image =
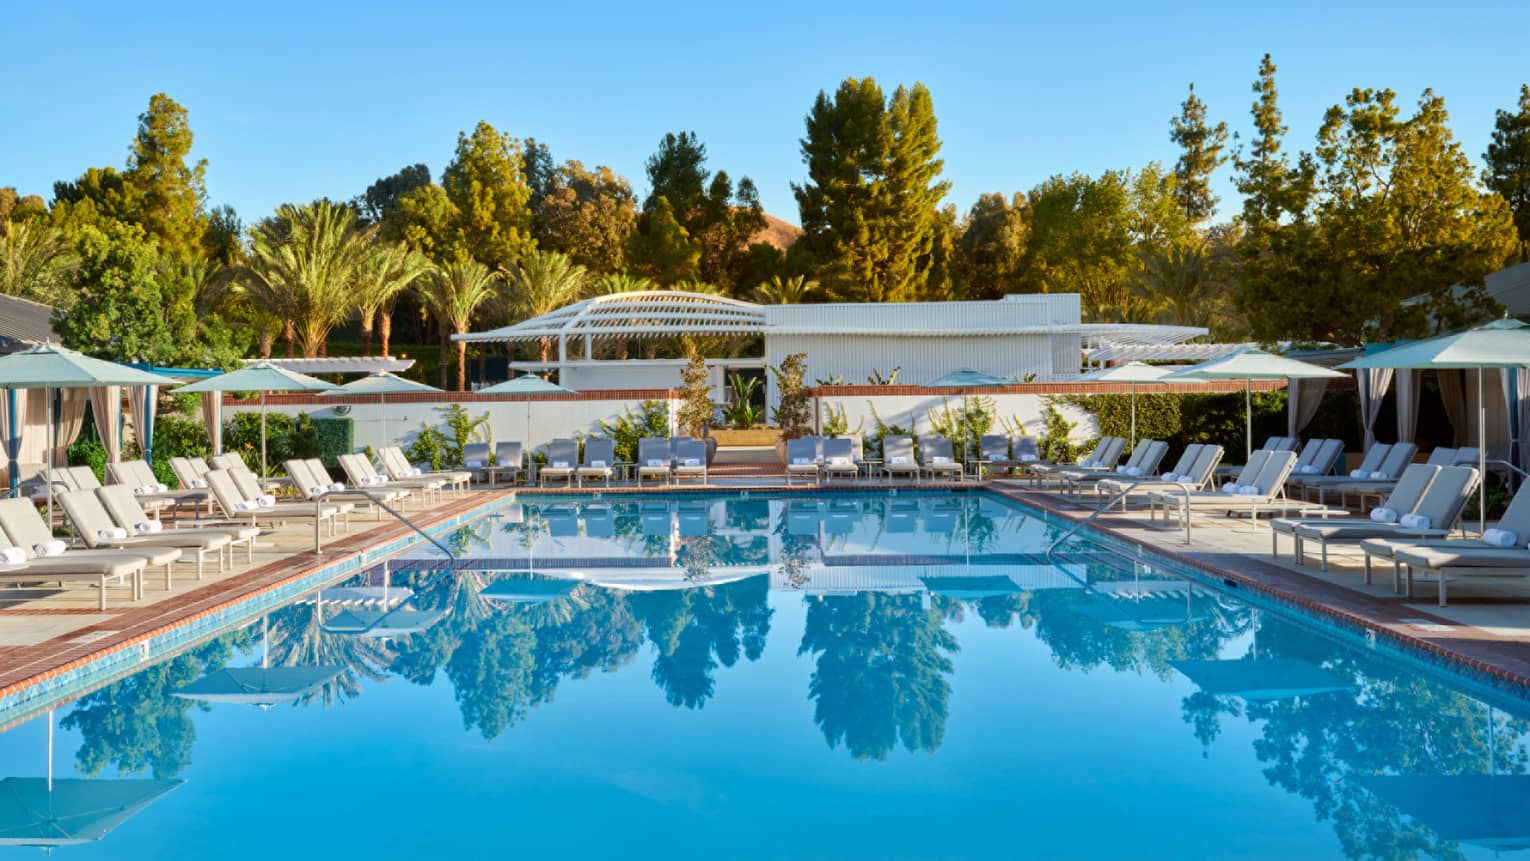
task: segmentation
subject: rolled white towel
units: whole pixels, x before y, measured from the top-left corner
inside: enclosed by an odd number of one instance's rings
[[[1240,486],[1237,492],[1239,495],[1250,496],[1255,496],[1262,495],[1262,491],[1256,486],[1246,485],[1244,486]]]
[[[552,462],[551,466],[554,468],[558,468],[560,469],[569,467],[569,462],[560,460]]]
[[[259,510],[258,503],[246,500],[239,500],[234,503],[234,509],[236,512],[249,513]]]
[[[1296,467],[1294,471],[1298,474],[1307,475],[1313,475],[1318,473],[1319,469],[1316,465],[1304,464]]]
[[[471,468],[482,468],[486,466],[485,462],[478,460],[473,460],[465,463],[465,466]]]
[[[315,486],[307,489],[305,495],[310,500],[319,498],[324,495],[327,491],[324,486]]]
[[[1349,477],[1357,479],[1363,479],[1369,477],[1369,472],[1365,470],[1356,469],[1349,472]]]
[[[600,469],[606,468],[608,465],[606,461],[602,459],[598,459],[590,461],[590,467]]]
[[[1005,455],[994,453],[988,455],[986,459],[991,462],[1001,461],[1005,459]]]
[[[98,539],[104,541],[118,541],[128,538],[127,530],[120,527],[111,527],[98,530]]]
[[[1388,473],[1381,471],[1374,471],[1369,473],[1368,478],[1374,480],[1386,480],[1390,479],[1390,475]]]
[[[418,477],[423,475],[423,471],[419,467],[407,469],[407,474],[412,477]]]
[[[206,489],[207,485],[205,481],[201,479],[191,479],[188,483],[189,487],[193,489]]]
[[[1519,543],[1517,535],[1513,531],[1494,528],[1489,528],[1482,533],[1482,541],[1490,546],[1506,548],[1515,546]]]
[[[1374,508],[1370,513],[1370,517],[1374,522],[1391,524],[1398,522],[1399,516],[1398,512],[1394,509],[1383,507]]]
[[[8,547],[0,550],[0,564],[10,566],[21,565],[25,563],[27,559],[25,551],[17,547]]]
[[[160,493],[164,493],[169,491],[169,486],[163,483],[156,483],[154,486],[156,492]]]
[[[136,495],[145,495],[153,492],[152,488],[145,486],[135,486],[131,491]]]
[[[34,544],[32,549],[35,555],[41,557],[53,557],[62,555],[67,551],[68,546],[64,541],[56,539],[52,539],[48,541]]]
[[[155,534],[160,533],[163,529],[163,524],[157,520],[147,520],[149,521],[138,522],[134,524],[134,530],[139,534]]]
[[[831,465],[840,466],[846,466],[850,464],[850,460],[848,457],[840,456],[835,456],[830,459]]]
[[[1018,459],[1020,462],[1027,463],[1035,462],[1040,458],[1033,454],[1021,454]]]
[[[333,483],[328,486],[328,490],[332,492],[342,492],[346,489],[344,484],[338,483]]]
[[[1222,491],[1226,493],[1233,494],[1240,493],[1243,487],[1242,485],[1232,482],[1227,482],[1222,485]]]
[[[909,459],[905,456],[895,456],[890,459],[889,463],[893,465],[906,465]]]
[[[649,459],[647,462],[647,466],[651,468],[662,468],[665,462],[661,459]]]
[[[1160,477],[1162,481],[1169,482],[1173,482],[1178,480],[1178,475],[1171,471],[1163,473]]]
[[[259,506],[263,508],[268,508],[273,506],[276,504],[276,500],[274,496],[269,494],[264,494],[257,497],[256,501]]]
[[[1115,471],[1117,474],[1126,475],[1130,474],[1129,471],[1132,468],[1124,464],[1116,467]]]
[[[811,462],[809,458],[801,457],[794,457],[792,460],[792,465],[799,466],[807,465]]]
[[[684,465],[688,467],[696,467],[701,465],[699,458],[686,458],[684,461]]]
[[[1132,477],[1141,477],[1144,473],[1144,471],[1141,467],[1129,466],[1125,468],[1125,474]]]
[[[1431,520],[1427,515],[1413,514],[1403,514],[1399,519],[1399,523],[1403,526],[1412,529],[1431,529]]]

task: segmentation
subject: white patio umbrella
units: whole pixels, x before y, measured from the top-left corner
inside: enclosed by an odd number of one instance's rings
[[[1487,459],[1485,437],[1486,407],[1483,395],[1484,372],[1486,368],[1530,367],[1530,326],[1514,319],[1501,319],[1464,331],[1403,345],[1339,365],[1341,369],[1397,368],[1410,369],[1477,369],[1479,419],[1479,474],[1485,480]],[[1485,528],[1485,481],[1479,483],[1479,527]]]
[[[267,475],[266,416],[266,396],[273,392],[304,392],[333,390],[338,387],[319,379],[285,369],[265,361],[259,361],[234,371],[186,385],[174,390],[178,393],[228,392],[261,393],[261,476]]]
[[[1257,380],[1327,379],[1344,378],[1345,374],[1323,367],[1273,354],[1260,349],[1250,348],[1223,357],[1191,366],[1167,376],[1165,382],[1229,380],[1243,380],[1245,384],[1246,430],[1246,458],[1252,455],[1252,427],[1251,382]]]
[[[526,374],[510,380],[478,390],[478,394],[501,395],[566,394],[572,395],[578,392],[550,382],[536,375]],[[528,453],[531,448],[531,406],[529,400],[527,404],[526,433],[525,443]]]
[[[1131,420],[1131,442],[1134,447],[1136,441],[1137,409],[1136,397],[1138,385],[1164,385],[1186,383],[1197,383],[1203,381],[1188,379],[1164,379],[1170,375],[1189,368],[1185,366],[1154,366],[1139,362],[1130,362],[1101,369],[1080,376],[1078,380],[1096,382],[1123,383],[1130,385]]]
[[[52,408],[52,391],[56,389],[91,388],[110,386],[160,386],[169,382],[166,377],[113,362],[98,359],[61,347],[49,344],[0,357],[0,390],[41,389],[45,391],[45,422],[49,432],[46,450],[46,462],[49,467],[55,466],[57,430],[54,426]],[[51,481],[44,481],[47,485],[49,510],[53,508],[53,489]],[[17,465],[11,462],[10,469],[13,476]],[[16,434],[19,430],[12,425],[11,433]]]
[[[379,397],[380,413],[380,430],[384,445],[391,444],[386,428],[386,409],[387,395],[428,392],[439,393],[441,389],[425,384],[399,377],[388,371],[375,373],[326,392],[321,396],[332,397],[352,395],[375,395]]]

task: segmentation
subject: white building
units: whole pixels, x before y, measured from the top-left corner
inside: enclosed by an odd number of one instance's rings
[[[618,358],[613,345],[638,339],[689,336],[761,336],[764,355],[750,358],[708,359],[719,396],[727,369],[777,366],[792,353],[806,354],[808,383],[840,379],[852,385],[899,370],[897,383],[919,385],[961,367],[1015,380],[1060,381],[1079,375],[1086,352],[1112,346],[1170,346],[1208,334],[1204,328],[1135,324],[1088,324],[1081,322],[1080,300],[1077,294],[1019,294],[992,301],[896,303],[849,303],[764,306],[712,295],[666,291],[647,291],[595,297],[511,326],[453,337],[464,342],[545,343],[549,349],[547,362],[515,362],[511,368],[524,371],[558,370],[560,383],[576,390],[678,387],[684,360]],[[774,379],[768,379],[768,403],[775,403]]]

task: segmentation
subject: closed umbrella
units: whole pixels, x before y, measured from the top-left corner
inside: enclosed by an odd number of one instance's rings
[[[519,377],[479,390],[477,394],[496,395],[574,395],[578,392],[550,382],[536,375],[526,374]],[[531,406],[528,400],[527,409],[525,446],[529,452],[531,446]]]
[[[399,377],[388,371],[372,374],[324,393],[322,396],[375,395],[379,397],[380,413],[380,430],[384,446],[391,444],[386,428],[386,401],[388,395],[416,393],[441,393],[441,389],[425,384]]]
[[[332,384],[316,378],[288,370],[266,361],[258,361],[234,371],[186,385],[176,389],[177,393],[229,392],[261,393],[261,476],[267,475],[266,416],[266,396],[273,392],[302,392],[327,391],[338,388]]]
[[[1164,385],[1180,383],[1194,383],[1200,381],[1188,379],[1166,379],[1164,378],[1188,368],[1181,366],[1154,366],[1139,362],[1130,362],[1101,369],[1080,376],[1078,380],[1097,382],[1125,383],[1130,385],[1131,422],[1131,442],[1134,447],[1136,440],[1137,410],[1136,398],[1138,385]]]
[[[23,389],[45,389],[45,412],[49,435],[46,461],[49,466],[54,466],[57,429],[53,427],[52,394],[54,389],[93,388],[107,386],[159,386],[168,382],[165,377],[117,363],[94,358],[51,344],[0,357],[0,389],[11,391]],[[13,437],[20,434],[13,414],[9,429]],[[52,508],[52,482],[48,481],[47,489],[50,512]],[[18,449],[19,443],[8,441],[7,448],[13,455]],[[17,464],[10,460],[10,475],[15,479]]]
[[[1511,319],[1502,319],[1464,331],[1403,345],[1337,366],[1343,369],[1393,368],[1416,369],[1477,369],[1479,418],[1479,469],[1481,478],[1486,479],[1486,408],[1483,392],[1484,373],[1486,368],[1530,367],[1530,325]],[[1485,481],[1479,483],[1479,528],[1485,528]]]
[[[1243,380],[1245,384],[1246,430],[1246,457],[1252,455],[1252,427],[1251,382],[1257,380],[1327,379],[1342,378],[1346,375],[1330,369],[1276,355],[1260,349],[1249,348],[1227,356],[1194,365],[1166,376],[1164,382],[1231,380]]]

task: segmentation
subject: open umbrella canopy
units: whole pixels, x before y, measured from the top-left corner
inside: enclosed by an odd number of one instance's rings
[[[1288,658],[1227,660],[1178,660],[1170,663],[1204,691],[1217,696],[1233,696],[1252,701],[1270,701],[1352,689],[1356,686],[1336,674],[1307,662]]]
[[[921,577],[921,581],[930,593],[942,595],[960,600],[979,600],[983,598],[1017,594],[1025,591],[1013,578],[1003,575],[979,576]]]
[[[158,386],[172,382],[166,377],[113,362],[98,359],[55,345],[42,345],[17,353],[0,356],[0,388],[19,389],[50,389],[110,386]]]
[[[399,377],[390,372],[379,372],[325,391],[322,396],[387,395],[417,393],[440,393],[441,389],[422,383]]]
[[[1530,775],[1381,775],[1356,777],[1357,781],[1370,792],[1431,829],[1443,840],[1468,843],[1504,851],[1530,848],[1530,817],[1525,816],[1530,807]]]
[[[55,779],[39,778],[8,777],[0,781],[0,846],[27,846],[49,848],[97,841],[155,801],[182,784],[181,780],[120,779]]]
[[[1530,325],[1513,319],[1501,319],[1465,331],[1409,343],[1371,354],[1338,366],[1343,369],[1398,368],[1429,369],[1467,369],[1487,367],[1530,367]]]
[[[185,385],[174,390],[178,393],[226,392],[287,392],[328,391],[339,387],[333,384],[265,362],[257,362],[239,369]]]
[[[495,581],[480,591],[479,597],[496,603],[511,604],[538,604],[557,600],[567,596],[579,585],[579,581],[564,579],[537,579],[508,578]]]
[[[1248,348],[1232,354],[1177,370],[1165,378],[1164,382],[1179,382],[1225,380],[1319,379],[1344,379],[1347,375],[1331,369],[1289,358],[1255,348]]]
[[[922,384],[926,388],[986,388],[1012,385],[1014,381],[982,372],[969,368],[963,368],[948,373]]]
[[[401,608],[386,612],[375,610],[346,610],[325,622],[322,626],[327,633],[362,636],[380,639],[390,639],[409,635],[427,630],[446,616],[442,610],[417,610]]]
[[[1128,384],[1150,384],[1154,383],[1169,384],[1204,382],[1196,379],[1163,379],[1166,377],[1189,369],[1194,366],[1175,365],[1171,366],[1156,366],[1134,361],[1099,369],[1079,376],[1080,381],[1104,382]]]
[[[548,381],[535,375],[526,374],[516,378],[478,390],[477,394],[504,395],[563,394],[578,394],[578,392]]]
[[[175,697],[206,702],[270,706],[281,702],[297,700],[317,690],[344,670],[341,666],[322,667],[261,667],[227,668],[202,677],[173,692]]]

